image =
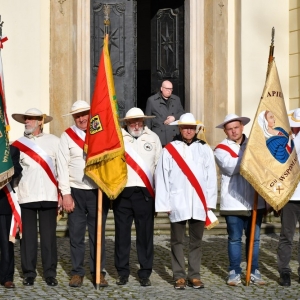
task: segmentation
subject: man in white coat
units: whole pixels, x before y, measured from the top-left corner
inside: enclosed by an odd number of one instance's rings
[[[91,179],[84,174],[85,160],[84,146],[86,131],[88,124],[90,105],[86,102],[82,100],[78,100],[72,105],[71,112],[64,116],[72,115],[75,124],[64,131],[61,136],[58,154],[58,172],[59,186],[63,198],[62,205],[64,210],[68,213],[68,224],[70,239],[70,246],[72,267],[71,274],[72,276],[69,283],[70,287],[81,287],[85,273],[84,263],[85,249],[85,239],[86,227],[88,228],[90,252],[90,259],[89,264],[91,274],[95,282],[95,246],[97,207],[98,187]],[[106,219],[109,207],[109,202],[108,198],[103,196],[102,219],[102,240],[100,286],[107,287],[108,283],[105,279],[105,227]]]
[[[254,188],[240,175],[240,165],[247,143],[248,139],[243,133],[244,125],[248,124],[250,119],[246,117],[240,117],[234,114],[230,114],[225,117],[224,122],[215,127],[223,129],[227,137],[215,148],[214,152],[215,158],[221,174],[221,192],[220,215],[225,216],[227,225],[228,239],[229,272],[227,282],[228,285],[235,286],[241,283],[241,277],[242,239],[243,231],[245,231],[246,239],[246,257],[248,257],[249,244],[251,227],[252,211],[254,196]],[[265,201],[259,196],[258,203],[258,210],[256,222],[253,253],[251,269],[251,282],[255,284],[261,285],[265,284],[259,271],[258,262],[260,235],[260,231],[263,215],[265,211]]]
[[[171,224],[171,256],[173,276],[175,282],[174,289],[185,289],[186,284],[196,289],[205,287],[200,278],[200,269],[202,252],[201,245],[205,224],[208,214],[208,209],[215,209],[217,200],[217,180],[215,163],[212,150],[204,141],[197,139],[197,128],[201,122],[195,120],[194,116],[190,113],[182,114],[179,121],[174,121],[169,125],[178,125],[180,134],[176,136],[174,141],[166,145],[159,160],[155,173],[156,195],[155,206],[156,212],[168,212]],[[188,272],[186,275],[183,245],[185,241],[186,222],[189,222],[189,243],[188,266]]]
[[[293,238],[295,233],[297,223],[300,222],[300,182],[296,189],[289,202],[285,205],[281,211],[281,231],[279,240],[278,251],[278,270],[280,274],[279,284],[282,286],[291,286],[291,281],[290,277],[291,269],[289,265],[292,253]],[[300,163],[300,107],[294,110],[289,112],[288,116],[291,129],[293,133],[294,143],[298,158]],[[300,281],[300,248],[298,248],[298,269],[299,283]]]
[[[43,125],[51,121],[53,118],[44,114],[39,110],[35,108],[30,108],[23,114],[12,114],[13,119],[25,125],[24,135],[12,144],[20,150],[20,163],[23,169],[17,191],[21,212],[23,228],[21,244],[21,266],[24,277],[23,281],[23,285],[28,286],[34,285],[34,281],[37,274],[36,269],[38,246],[38,241],[37,218],[39,223],[40,242],[43,270],[43,275],[48,286],[56,286],[58,283],[56,279],[57,257],[56,230],[56,221],[58,202],[58,195],[56,165],[56,159],[58,148],[59,138],[51,134],[47,134],[43,133]]]
[[[141,286],[146,287],[151,285],[150,276],[152,272],[154,252],[153,242],[154,212],[154,197],[153,174],[162,149],[161,143],[157,134],[150,130],[144,123],[146,119],[154,118],[156,116],[145,116],[141,109],[134,107],[129,110],[121,121],[125,121],[125,125],[122,131],[125,147],[125,156],[127,165],[128,179],[125,188],[113,202],[113,207],[115,222],[115,264],[119,277],[116,281],[117,285],[125,285],[128,281],[129,273],[130,275],[129,261],[131,245],[131,229],[133,220],[134,220],[136,231],[136,247],[140,268],[138,272],[139,281]]]

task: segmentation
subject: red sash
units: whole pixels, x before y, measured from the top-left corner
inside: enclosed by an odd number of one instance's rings
[[[208,226],[207,227],[211,226],[212,222],[209,217],[208,212],[205,196],[204,196],[202,188],[199,182],[190,168],[176,149],[171,143],[170,143],[165,146],[165,147],[171,155],[177,164],[186,176],[198,195],[203,205],[204,209],[206,213],[206,217],[205,226]]]
[[[155,198],[155,194],[152,186],[145,172],[144,171],[130,155],[126,152],[125,153],[126,163],[138,174],[148,190],[150,194],[153,198]]]
[[[65,131],[74,142],[82,149],[84,148],[84,143],[85,143],[71,128],[70,126],[69,128],[65,130]]]
[[[54,175],[46,161],[34,151],[22,143],[17,140],[12,145],[18,148],[19,150],[27,155],[38,163],[44,170],[47,174],[49,178],[57,188],[58,186],[57,181]]]
[[[231,149],[231,148],[223,144],[218,144],[220,145],[217,145],[215,149],[222,149],[226,151],[234,158],[240,157]]]

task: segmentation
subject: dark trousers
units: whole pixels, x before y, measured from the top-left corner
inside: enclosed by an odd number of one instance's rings
[[[154,210],[154,200],[150,197],[145,197],[142,191],[138,188],[138,192],[133,192],[129,198],[122,197],[122,193],[117,199],[113,201],[113,207],[115,223],[115,266],[120,277],[121,276],[129,276],[130,272],[129,265],[129,260],[131,244],[131,229],[133,220],[134,220],[136,229],[136,246],[138,258],[140,266],[138,273],[139,278],[146,278],[150,277],[152,271],[154,250],[153,247]]]
[[[71,188],[71,194],[75,203],[75,208],[73,212],[68,215],[68,223],[70,239],[70,245],[72,266],[71,275],[77,275],[84,276],[85,274],[84,264],[85,246],[85,239],[86,227],[88,227],[90,254],[89,266],[91,274],[95,274],[95,256],[97,224],[97,211],[98,189],[87,190]],[[107,215],[109,208],[109,200],[103,193],[102,218],[102,234],[101,257],[101,271],[105,270],[105,227]]]
[[[200,279],[200,271],[201,259],[202,255],[201,246],[204,229],[205,222],[199,220],[189,219],[189,236],[188,267],[188,273],[187,275],[188,279]],[[186,279],[185,263],[184,254],[184,245],[186,226],[186,220],[179,222],[171,223],[171,256],[173,276],[175,280],[182,278]]]
[[[13,281],[14,273],[14,244],[11,242],[9,240],[10,224],[11,226],[12,215],[0,215],[0,249],[1,253],[0,270],[0,282],[2,285],[6,282],[9,281]]]
[[[281,231],[279,241],[277,255],[278,253],[278,270],[281,274],[281,272],[286,272],[290,273],[291,270],[289,265],[292,253],[293,238],[296,230],[296,226],[299,221],[300,224],[300,201],[289,201],[283,208],[281,212]],[[300,242],[298,245],[298,274],[300,277]]]
[[[39,217],[40,244],[44,279],[45,278],[50,277],[56,277],[57,259],[56,229],[56,224],[57,208],[25,208],[21,206],[21,213],[23,229],[21,244],[21,265],[24,277],[37,277],[36,269],[38,245],[37,218],[37,213]]]

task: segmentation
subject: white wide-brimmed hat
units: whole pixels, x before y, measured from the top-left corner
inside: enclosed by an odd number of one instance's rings
[[[170,123],[169,125],[196,125],[200,127],[204,127],[204,124],[200,121],[196,120],[193,114],[191,113],[186,113],[182,115],[181,114],[180,119]]]
[[[250,118],[246,117],[239,117],[238,115],[234,114],[227,114],[223,122],[217,126],[215,127],[218,128],[224,129],[224,127],[227,123],[235,121],[239,121],[244,125],[248,124],[250,122]]]
[[[144,115],[144,113],[140,108],[134,107],[130,109],[129,109],[126,114],[125,117],[120,119],[119,121],[130,120],[128,119],[142,118],[144,119],[155,118],[155,116],[148,116]]]
[[[90,110],[90,106],[86,101],[82,100],[79,100],[75,102],[74,103],[71,108],[71,111],[67,114],[63,115],[63,117],[66,116],[75,114],[86,111]]]
[[[35,108],[31,108],[26,111],[26,112],[22,114],[18,113],[12,114],[12,118],[18,122],[24,124],[25,124],[25,116],[32,117],[40,117],[44,118],[44,119],[43,123],[45,124],[53,120],[53,117],[47,115],[42,113],[39,109]]]
[[[297,108],[297,109],[289,111],[288,113],[288,117],[290,125],[290,127],[300,127],[300,108]]]

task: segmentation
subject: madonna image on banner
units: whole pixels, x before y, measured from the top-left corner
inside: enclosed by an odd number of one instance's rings
[[[266,145],[270,152],[277,161],[281,163],[285,163],[288,159],[294,147],[294,143],[292,139],[292,132],[288,133],[281,127],[275,127],[276,119],[272,111],[264,110],[259,114],[258,118],[258,122],[264,134],[266,141]]]
[[[275,62],[275,59],[269,64],[266,81],[253,123],[246,148],[243,156],[240,168],[240,173],[268,203],[277,211],[283,207],[288,202],[297,186],[300,179],[300,166],[298,160],[297,153],[292,138],[291,131],[282,90]]]

